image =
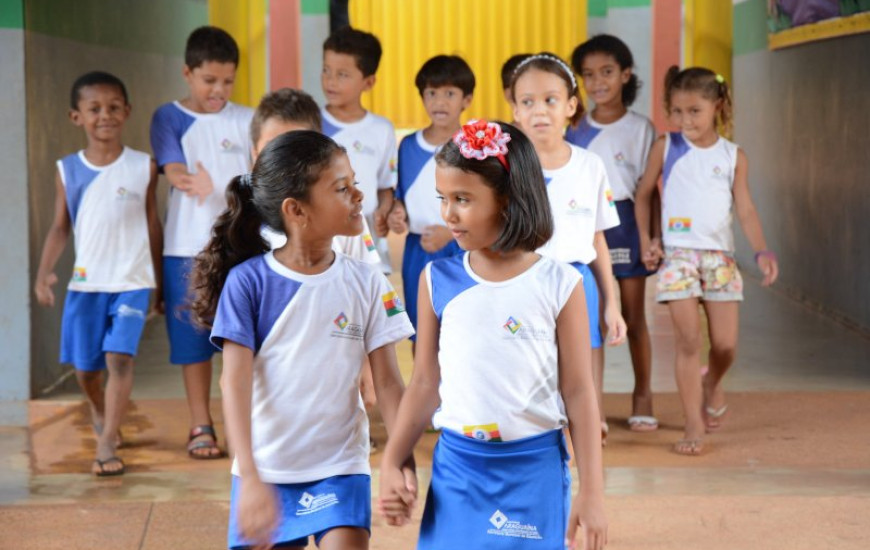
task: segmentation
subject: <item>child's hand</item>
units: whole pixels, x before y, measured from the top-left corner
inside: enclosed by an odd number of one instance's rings
[[[565,543],[566,548],[577,549],[576,537],[578,527],[582,528],[583,538],[582,550],[602,550],[607,543],[607,522],[601,499],[582,498],[578,494],[572,503]]]
[[[374,212],[374,227],[372,228],[376,236],[381,238],[386,237],[390,229],[388,221],[389,210],[380,205]]]
[[[387,218],[389,229],[395,233],[400,234],[405,232],[408,230],[407,219],[407,213],[405,207],[400,201],[396,200],[393,204],[393,206]]]
[[[154,298],[152,307],[150,312],[148,316],[150,318],[159,315],[165,314],[165,303],[163,295],[163,291],[162,287],[157,287],[154,292]]]
[[[43,278],[37,280],[34,289],[37,299],[37,301],[40,305],[54,307],[55,297],[51,287],[58,282],[58,278],[54,273],[50,273]]]
[[[426,227],[421,237],[421,246],[426,252],[433,253],[442,249],[453,239],[452,234],[446,226],[436,225],[431,225]]]
[[[757,264],[764,277],[762,281],[762,286],[768,286],[774,283],[778,276],[778,262],[775,253],[768,251],[757,252],[755,256]]]
[[[380,498],[378,500],[378,509],[385,518],[389,526],[404,526],[410,519],[417,497],[417,478],[413,467],[407,464],[400,469],[385,467],[382,462],[381,469]]]
[[[627,326],[623,318],[615,304],[610,304],[605,308],[604,315],[605,323],[607,327],[608,345],[613,346],[619,345],[624,342],[627,332]]]
[[[190,175],[190,187],[186,192],[189,197],[198,197],[198,204],[202,205],[207,196],[211,194],[214,190],[214,185],[209,173],[199,160],[196,165],[197,169],[196,173]]]
[[[652,238],[646,246],[641,245],[641,259],[648,271],[656,271],[661,260],[664,256],[659,238]]]
[[[257,478],[247,477],[242,477],[239,499],[238,518],[238,525],[242,536],[255,542],[252,547],[256,550],[267,550],[272,547],[271,536],[277,525],[279,513],[277,500],[272,488]]]

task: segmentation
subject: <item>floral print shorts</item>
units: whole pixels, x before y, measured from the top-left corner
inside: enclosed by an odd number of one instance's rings
[[[658,275],[656,300],[662,302],[692,298],[700,298],[705,301],[743,301],[743,281],[732,253],[719,250],[708,250],[673,247],[665,247],[665,256]]]

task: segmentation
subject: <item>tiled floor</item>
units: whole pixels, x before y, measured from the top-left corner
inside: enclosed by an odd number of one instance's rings
[[[667,309],[648,302],[654,349],[654,389],[659,395],[655,405],[663,427],[654,434],[633,434],[624,427],[632,381],[626,346],[607,351],[605,407],[613,429],[605,452],[607,504],[611,526],[609,548],[790,548],[867,548],[870,532],[870,441],[865,423],[870,419],[870,341],[773,291],[762,289],[748,277],[737,363],[726,380],[732,413],[723,432],[708,438],[708,452],[695,459],[671,454],[669,445],[680,436],[681,417],[673,377],[673,346]],[[223,548],[227,511],[229,461],[190,461],[182,451],[187,421],[179,372],[165,362],[167,352],[161,319],[149,323],[137,367],[133,409],[123,431],[130,445],[121,451],[131,468],[123,478],[96,479],[86,473],[94,445],[84,410],[77,394],[63,394],[30,403],[28,428],[0,428],[0,548],[98,548],[102,549]],[[372,544],[373,549],[411,548],[416,537],[415,524],[402,529],[388,528],[375,517]],[[420,474],[423,485],[428,478],[428,458],[435,436],[427,436],[420,454]],[[403,374],[411,373],[410,349],[404,344],[399,351]],[[383,428],[375,419],[375,438],[384,441]],[[373,488],[376,494],[378,454],[374,456]],[[214,402],[216,417],[220,420],[219,401]]]

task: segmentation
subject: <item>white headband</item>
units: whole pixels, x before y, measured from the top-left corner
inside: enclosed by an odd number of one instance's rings
[[[528,57],[518,64],[513,73],[515,76],[521,68],[532,61],[542,59],[554,62],[562,68],[569,77],[572,84],[572,88],[570,92],[573,93],[577,88],[577,83],[573,72],[565,62],[557,57],[545,54],[537,54]]]

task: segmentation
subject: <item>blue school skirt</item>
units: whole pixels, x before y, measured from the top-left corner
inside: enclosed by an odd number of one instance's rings
[[[427,496],[417,549],[421,550],[455,548],[508,548],[563,549],[571,498],[571,480],[565,439],[561,429],[522,439],[505,442],[488,442],[473,439],[448,430],[443,430],[434,452],[431,484]]]

